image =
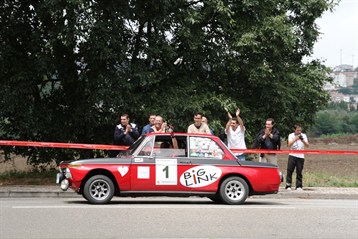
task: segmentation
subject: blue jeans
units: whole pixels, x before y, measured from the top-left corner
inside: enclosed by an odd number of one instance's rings
[[[242,155],[236,155],[236,157],[237,157],[239,161],[246,161],[245,156],[245,154],[240,154]]]

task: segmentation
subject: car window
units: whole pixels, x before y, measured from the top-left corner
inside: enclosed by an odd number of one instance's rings
[[[205,137],[190,137],[189,148],[190,153],[190,157],[201,157],[218,159],[222,159],[224,155],[224,152],[220,146],[213,140],[209,138]]]
[[[138,154],[138,156],[151,156],[153,148],[153,138],[146,143]]]
[[[156,136],[153,152],[158,157],[186,157],[186,143],[185,141],[186,137],[171,137],[166,135],[164,136]]]

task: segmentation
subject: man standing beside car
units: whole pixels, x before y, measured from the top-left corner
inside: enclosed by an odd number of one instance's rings
[[[133,144],[138,138],[140,136],[137,128],[136,124],[132,123],[129,123],[129,118],[128,114],[122,114],[120,119],[121,123],[115,127],[114,138],[114,144],[119,145],[129,146]]]
[[[142,135],[150,132],[151,127],[153,126],[156,118],[156,114],[151,113],[149,116],[149,124],[145,125],[142,130]]]
[[[194,116],[194,124],[192,124],[188,127],[187,132],[190,133],[208,134],[211,134],[210,130],[207,124],[206,124],[202,122],[202,118],[203,114],[201,113],[196,113]]]
[[[272,118],[268,118],[265,124],[265,128],[260,131],[258,135],[257,140],[260,145],[260,149],[276,150],[280,149],[280,138],[279,131],[275,128],[274,127],[274,119]],[[277,165],[277,155],[274,153],[264,153],[266,154],[262,154],[260,158],[260,162],[265,162]]]
[[[296,167],[296,190],[300,191],[301,189],[302,191],[302,174],[304,163],[304,154],[298,152],[296,153],[290,153],[288,158],[287,171],[286,186],[286,190],[290,191],[291,190],[292,180],[292,175]],[[302,133],[302,129],[301,125],[297,124],[293,127],[295,131],[288,136],[288,147],[292,150],[304,150],[305,146],[309,147],[308,139],[306,135],[307,134]]]
[[[247,149],[245,141],[245,130],[246,130],[242,119],[239,117],[240,109],[237,109],[236,114],[236,118],[234,117],[228,112],[227,113],[229,119],[226,125],[225,132],[227,136],[228,146],[231,150],[231,148],[240,149]],[[245,162],[245,154],[243,153],[238,153],[234,155],[240,160]]]

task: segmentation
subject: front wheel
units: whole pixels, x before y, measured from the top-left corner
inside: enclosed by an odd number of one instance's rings
[[[224,203],[232,205],[236,205],[243,204],[247,198],[249,193],[249,188],[245,180],[240,177],[229,177],[222,182],[219,193],[221,198]]]
[[[84,186],[83,193],[83,197],[93,204],[104,204],[109,202],[112,198],[114,194],[114,185],[111,179],[106,176],[102,175],[95,175],[88,179]]]

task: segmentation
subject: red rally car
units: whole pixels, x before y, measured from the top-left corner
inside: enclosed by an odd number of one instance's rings
[[[140,137],[128,150],[121,153],[115,158],[96,158],[61,162],[59,166],[61,172],[57,174],[56,182],[60,184],[62,190],[72,189],[93,204],[106,204],[115,196],[201,196],[208,197],[214,201],[229,204],[243,204],[248,196],[252,195],[277,193],[283,176],[276,165],[249,161],[239,161],[220,139],[214,135],[179,133],[151,133]]]

